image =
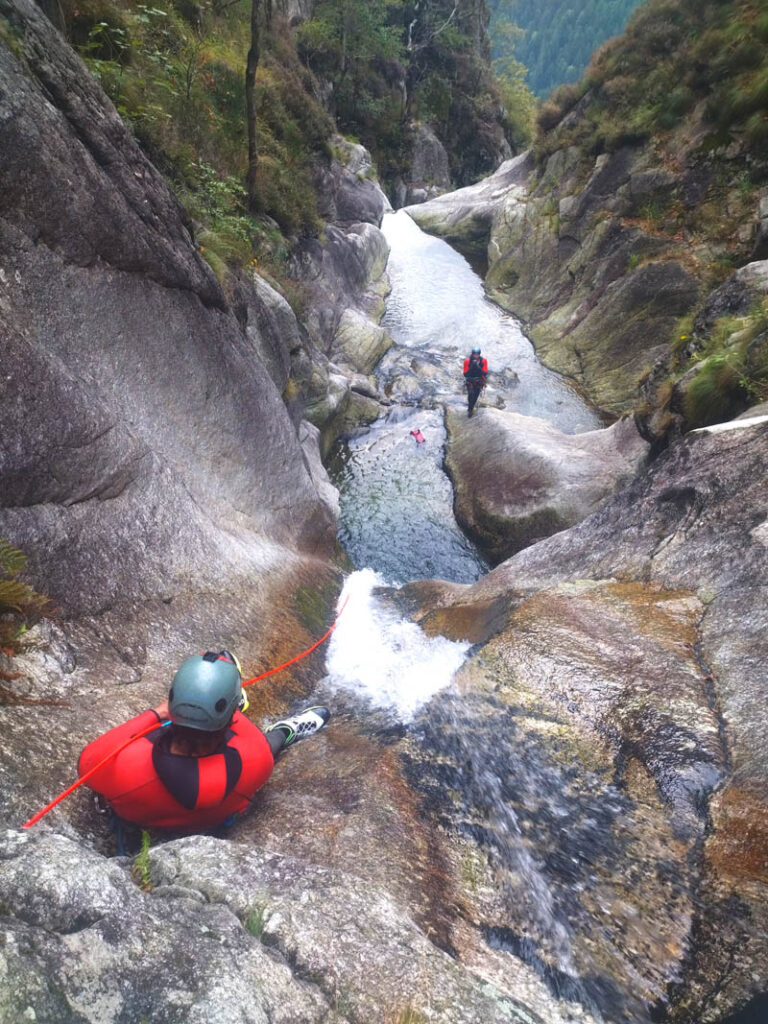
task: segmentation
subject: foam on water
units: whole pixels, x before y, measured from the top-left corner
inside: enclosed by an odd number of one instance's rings
[[[392,608],[374,594],[375,588],[387,585],[386,581],[371,569],[364,569],[349,575],[339,600],[350,598],[330,642],[327,655],[328,685],[350,691],[378,707],[389,709],[403,722],[408,722],[435,694],[451,685],[454,675],[465,659],[470,644],[451,641],[443,637],[428,638],[416,623],[405,620]]]

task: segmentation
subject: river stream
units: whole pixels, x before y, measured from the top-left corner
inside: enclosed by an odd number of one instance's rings
[[[382,227],[391,248],[388,270],[393,287],[383,323],[396,343],[375,370],[380,387],[393,403],[386,415],[369,428],[339,444],[330,461],[331,477],[341,493],[340,539],[356,567],[343,589],[350,602],[329,645],[325,686],[384,714],[435,744],[463,745],[462,725],[472,708],[451,684],[471,645],[426,636],[416,624],[404,619],[387,598],[387,589],[416,579],[437,577],[459,583],[472,583],[488,570],[488,564],[454,522],[452,485],[443,469],[445,438],[443,407],[466,407],[461,362],[473,345],[480,345],[490,365],[489,385],[479,403],[546,419],[565,432],[575,433],[600,427],[599,417],[564,380],[541,365],[517,322],[485,299],[482,282],[464,258],[442,241],[425,235],[403,211],[386,216]],[[571,1010],[550,1019],[582,1019],[584,1005],[600,1020],[598,1009],[575,975],[571,953],[571,933],[539,863],[524,841],[515,813],[505,795],[514,749],[506,747],[505,763],[484,757],[475,737],[460,753],[462,776],[458,783],[475,814],[485,819],[495,858],[504,877],[502,899],[519,900],[529,908],[531,949],[546,950],[546,968],[538,955],[516,952],[541,974],[557,977],[560,997],[564,979]],[[525,785],[551,786],[551,780],[537,775]],[[496,932],[489,936],[489,948],[505,949]],[[419,429],[425,441],[419,444],[410,431]],[[438,731],[451,738],[440,741]]]

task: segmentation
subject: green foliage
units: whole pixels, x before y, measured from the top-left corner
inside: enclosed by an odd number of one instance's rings
[[[746,404],[747,394],[746,389],[742,386],[743,366],[739,353],[735,351],[730,351],[711,356],[702,365],[700,370],[688,388],[684,400],[684,412],[689,426],[703,426],[727,420],[737,411]]]
[[[404,127],[409,120],[430,123],[453,159],[453,173],[462,184],[494,169],[497,146],[489,144],[492,133],[506,131],[514,145],[525,144],[531,135],[531,115],[534,102],[524,83],[524,70],[514,62],[499,71],[501,81],[495,80],[489,65],[482,11],[473,3],[454,4],[453,0],[424,0],[416,6],[406,0],[318,0],[312,18],[298,29],[299,54],[313,72],[333,85],[331,100],[339,127],[347,135],[357,136],[370,150],[385,182],[407,172],[408,148]]]
[[[372,152],[386,174],[389,167],[396,169],[404,141],[402,129],[403,115],[402,99],[391,81],[393,69],[398,67],[403,53],[402,23],[400,19],[402,0],[319,0],[314,9],[312,18],[300,26],[297,32],[297,47],[302,59],[312,71],[333,85],[332,102],[338,126],[344,134],[357,136]]]
[[[151,838],[150,833],[146,830],[142,828],[141,841],[141,847],[140,852],[136,855],[132,869],[133,876],[142,890],[148,891],[152,889],[152,885],[149,858],[149,852],[151,844]]]
[[[504,120],[507,137],[514,148],[521,150],[529,146],[534,136],[536,120],[536,100],[526,82],[527,70],[523,64],[510,55],[494,61],[493,65],[498,87],[504,105]]]
[[[681,145],[688,145],[680,130],[691,118],[697,119],[694,136],[702,153],[720,155],[734,141],[750,154],[750,171],[755,182],[768,179],[768,49],[761,40],[768,20],[755,0],[649,0],[634,13],[624,35],[604,43],[594,55],[579,86],[580,116],[562,121],[576,94],[557,92],[541,106],[538,118],[539,132],[535,146],[540,161],[559,148],[574,145],[592,156],[652,138],[674,166]],[[738,176],[735,168],[730,169],[731,179]]]
[[[491,15],[490,31],[494,58],[515,55],[529,70],[529,83],[534,95],[543,97],[560,84],[577,81],[581,77],[594,50],[605,40],[623,31],[631,14],[642,0],[581,0],[577,5],[570,0],[487,0]]]
[[[249,909],[243,921],[243,926],[250,935],[260,941],[263,934],[266,921],[266,908],[263,906],[257,906]]]
[[[704,426],[731,418],[751,404],[768,399],[768,300],[762,300],[744,317],[723,316],[714,324],[705,340],[694,339],[698,344],[691,365],[698,365],[698,371],[684,393],[684,412],[689,426]],[[681,342],[688,331],[681,331]]]
[[[26,555],[0,537],[0,645],[9,653],[14,653],[19,641],[27,630],[31,621],[35,620],[46,607],[48,600],[19,578],[28,565]]]
[[[537,125],[540,130],[546,132],[553,128],[571,111],[583,94],[583,89],[576,85],[564,84],[557,88],[548,99],[540,105],[536,118]]]
[[[99,0],[62,0],[68,34],[154,162],[166,173],[193,218],[208,228],[203,253],[221,277],[229,265],[245,263],[262,255],[259,224],[247,216],[242,185],[246,168],[244,69],[250,38],[250,4],[216,2],[202,7],[180,0],[173,6]],[[325,151],[334,126],[314,96],[284,24],[276,20],[271,30],[264,32],[263,52],[256,83],[260,153],[264,155],[259,210],[277,221],[287,234],[313,234],[319,225],[311,176],[312,163]]]

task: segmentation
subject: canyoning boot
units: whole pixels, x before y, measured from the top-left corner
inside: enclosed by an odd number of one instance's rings
[[[311,735],[323,728],[331,717],[331,713],[328,708],[321,706],[315,706],[306,709],[299,714],[274,723],[266,729],[267,734],[277,730],[282,731],[286,736],[283,746],[287,746]]]

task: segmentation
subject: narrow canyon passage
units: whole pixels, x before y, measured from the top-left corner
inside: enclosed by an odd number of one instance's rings
[[[377,723],[402,728],[425,741],[424,764],[412,772],[416,791],[429,776],[432,790],[459,793],[465,833],[494,863],[493,921],[484,928],[485,955],[499,960],[501,977],[520,958],[532,968],[529,978],[514,977],[517,967],[505,979],[552,1021],[599,1018],[602,998],[593,981],[581,979],[572,954],[573,936],[560,893],[559,905],[539,858],[516,814],[508,783],[511,774],[547,816],[565,819],[572,813],[557,792],[569,782],[533,753],[527,740],[518,747],[513,728],[496,740],[481,701],[459,691],[454,680],[473,645],[426,634],[391,602],[391,589],[418,579],[438,578],[461,584],[474,583],[490,569],[487,561],[457,525],[453,511],[453,488],[445,470],[445,408],[467,414],[461,362],[475,344],[480,346],[489,363],[489,381],[473,424],[483,431],[483,407],[505,409],[547,421],[571,435],[600,428],[600,418],[564,379],[542,366],[516,320],[486,300],[482,282],[465,258],[443,241],[423,233],[404,211],[385,216],[383,228],[391,248],[388,270],[392,285],[384,322],[395,343],[375,370],[379,386],[392,403],[385,417],[336,447],[329,469],[341,496],[340,538],[355,567],[343,590],[350,601],[328,651],[327,699],[348,701],[354,715],[371,714]],[[603,816],[610,819],[625,812],[620,800],[605,806]],[[625,1011],[623,994],[611,988],[619,1020]],[[596,828],[581,838],[591,846],[598,842]],[[419,429],[426,442],[418,444],[412,432]]]

